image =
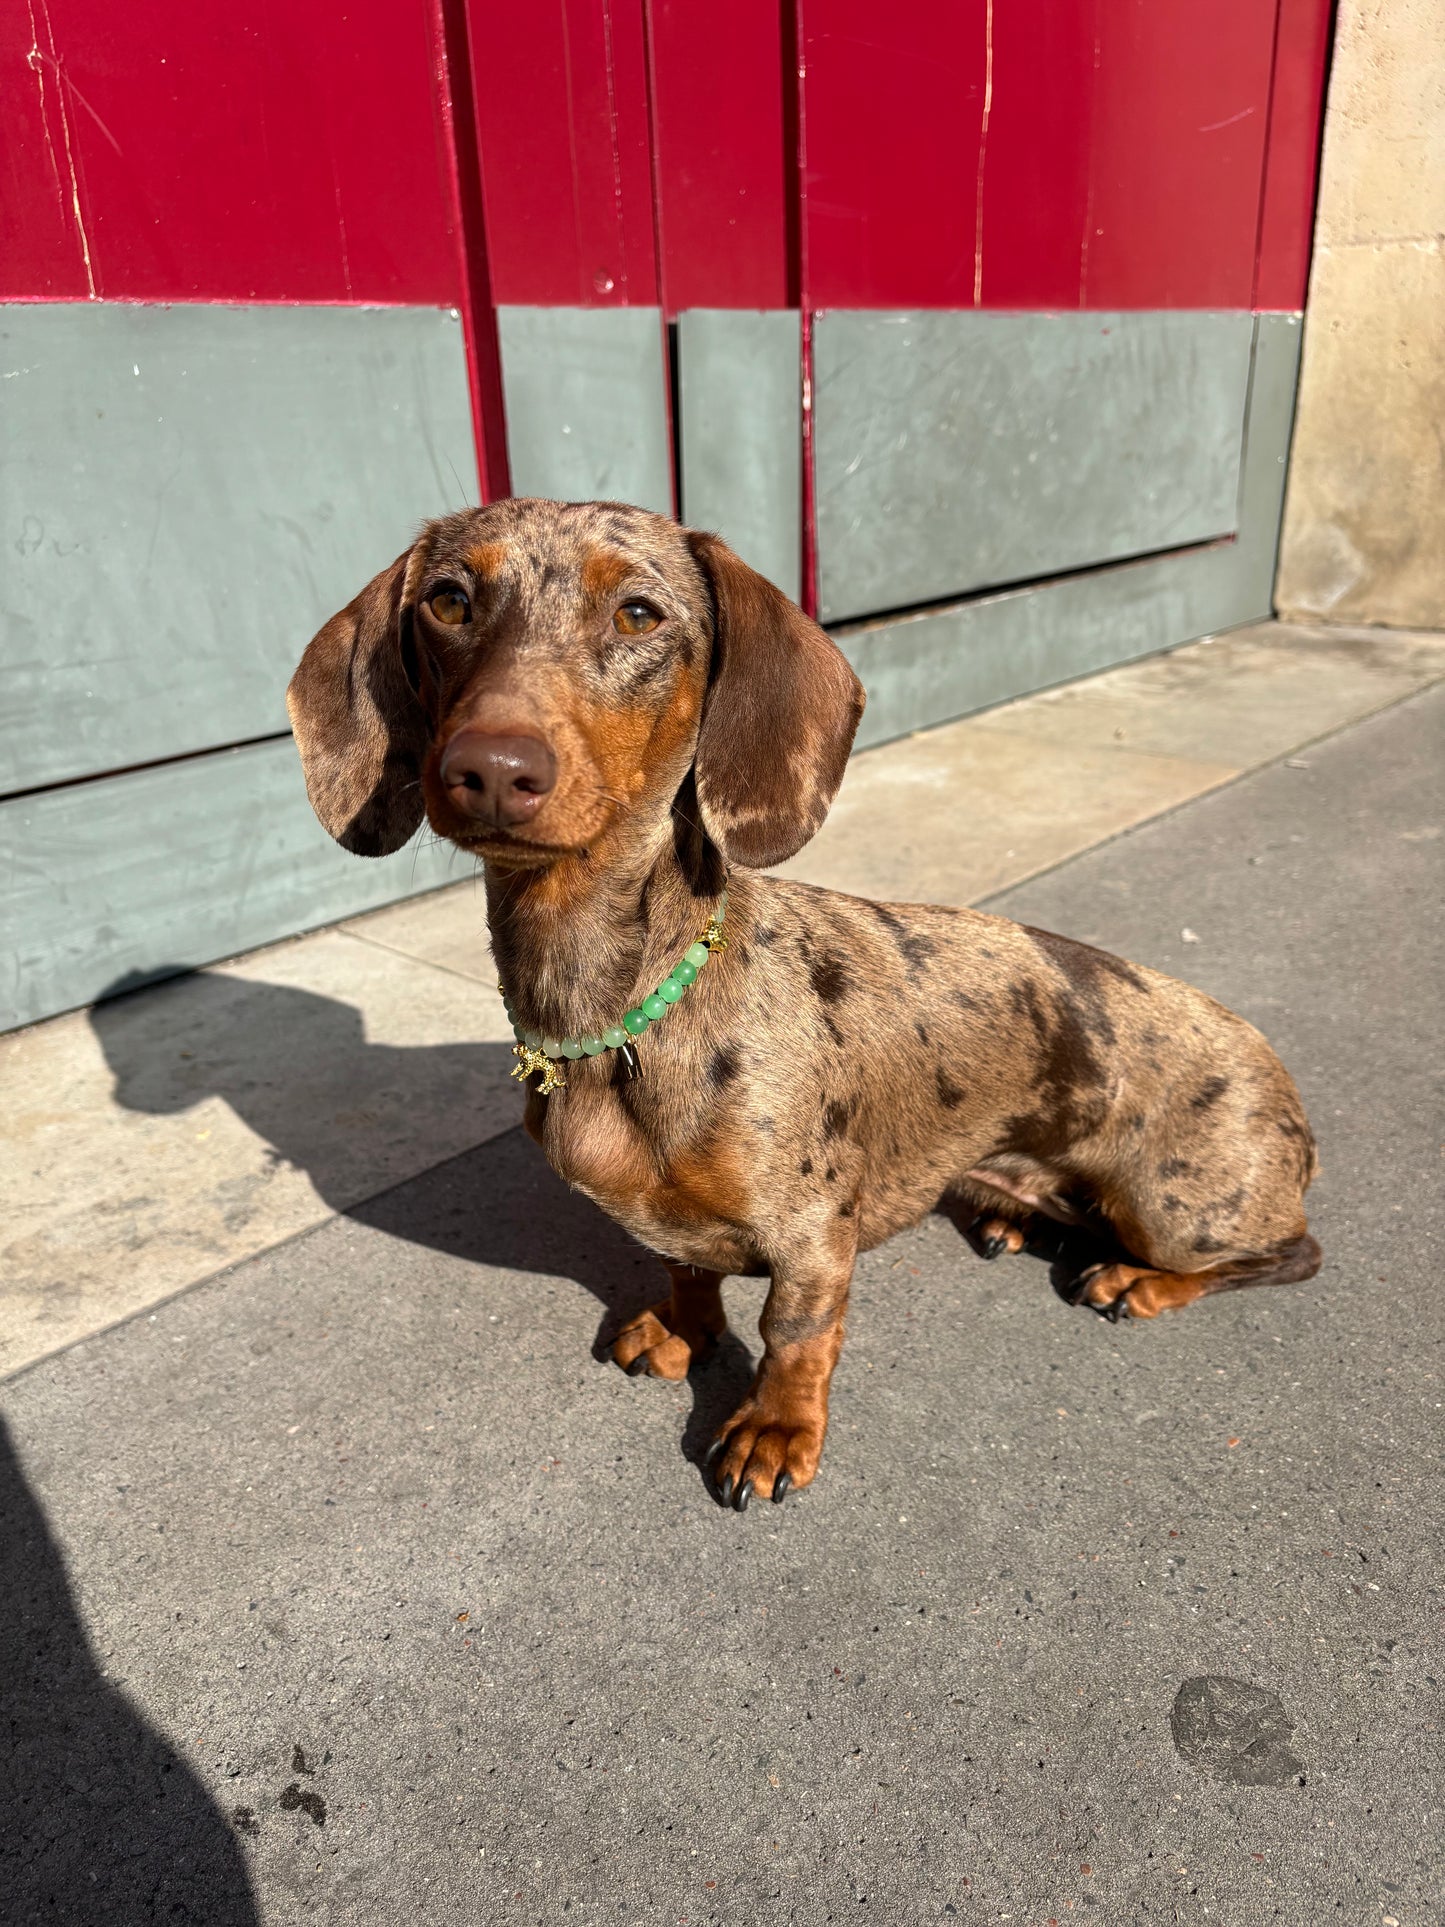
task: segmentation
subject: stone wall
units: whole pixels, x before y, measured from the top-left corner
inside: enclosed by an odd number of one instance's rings
[[[1413,627],[1445,627],[1445,101],[1445,0],[1340,0],[1326,120],[1321,185],[1276,600],[1284,616]]]

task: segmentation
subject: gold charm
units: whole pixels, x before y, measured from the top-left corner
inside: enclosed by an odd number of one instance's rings
[[[524,1082],[535,1071],[541,1072],[543,1082],[536,1088],[539,1095],[548,1096],[553,1090],[566,1087],[557,1060],[550,1058],[540,1049],[534,1049],[519,1041],[514,1047],[513,1053],[520,1061],[510,1075]]]
[[[728,946],[728,940],[723,937],[719,921],[715,917],[709,919],[707,929],[700,940],[710,952],[725,950]]]

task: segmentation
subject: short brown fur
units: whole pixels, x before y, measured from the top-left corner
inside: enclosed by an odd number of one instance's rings
[[[728,946],[637,1048],[644,1075],[621,1077],[613,1054],[566,1064],[566,1089],[527,1101],[527,1126],[556,1170],[667,1259],[671,1296],[623,1327],[614,1354],[626,1367],[676,1379],[723,1331],[720,1279],[730,1273],[770,1274],[757,1381],[717,1439],[719,1493],[736,1504],[806,1484],[817,1471],[854,1259],[951,1196],[982,1214],[982,1249],[1016,1249],[1037,1217],[1100,1225],[1128,1257],[1085,1276],[1087,1303],[1143,1319],[1215,1291],[1313,1276],[1320,1252],[1306,1231],[1302,1196],[1315,1170],[1314,1145],[1295,1086],[1258,1031],[1199,991],[1076,942],[965,909],[874,903],[758,873],[803,845],[827,814],[863,704],[857,680],[829,638],[717,540],[625,506],[516,500],[441,519],[316,637],[289,696],[312,800],[328,830],[363,855],[398,847],[420,818],[484,860],[493,951],[524,1026],[563,1037],[599,1031],[650,992],[701,932],[726,881]],[[556,786],[521,828],[488,830],[458,813],[438,771],[447,744],[460,729],[542,735],[556,756]],[[441,586],[470,597],[471,621],[446,628],[426,608]],[[642,637],[613,626],[616,608],[641,599],[662,619]]]

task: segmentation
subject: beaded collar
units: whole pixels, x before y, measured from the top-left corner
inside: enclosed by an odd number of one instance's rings
[[[625,1012],[619,1021],[596,1034],[560,1039],[521,1027],[504,984],[497,984],[517,1040],[513,1053],[520,1062],[510,1075],[524,1082],[535,1071],[542,1074],[537,1094],[548,1097],[554,1089],[566,1088],[559,1061],[597,1056],[608,1050],[622,1051],[629,1073],[636,1075],[635,1041],[676,1004],[707,963],[711,953],[728,947],[722,932],[727,896],[724,890],[701,938],[689,947],[682,958],[651,994],[641,999],[638,1006]]]

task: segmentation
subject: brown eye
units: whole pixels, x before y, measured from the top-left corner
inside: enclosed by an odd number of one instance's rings
[[[471,620],[471,610],[469,599],[462,591],[454,589],[442,589],[433,594],[427,605],[435,619],[446,626],[459,626]]]
[[[622,605],[613,616],[613,628],[620,634],[628,636],[644,635],[659,626],[663,618],[660,613],[647,603],[634,600]]]

